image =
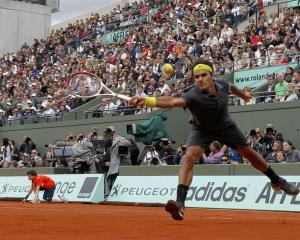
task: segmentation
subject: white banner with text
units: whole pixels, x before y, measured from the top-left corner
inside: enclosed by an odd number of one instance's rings
[[[55,201],[85,202],[94,203],[98,203],[104,201],[104,176],[101,174],[64,174],[60,175],[46,175],[53,179],[56,183],[56,187],[55,192],[53,199]],[[25,176],[15,176],[13,177],[0,177],[0,199],[13,198],[21,199],[25,197],[31,186],[31,181]],[[41,200],[44,192],[41,191],[39,196]],[[33,199],[33,192],[28,199],[29,200]]]
[[[289,196],[282,192],[274,192],[268,179],[262,176],[195,176],[188,192],[186,204],[187,207],[212,208],[239,209],[267,210],[288,211],[300,211],[300,196]],[[107,201],[116,202],[145,203],[156,204],[154,203],[164,204],[171,199],[176,199],[176,190],[178,177],[172,176],[119,176],[115,182],[109,197]],[[300,187],[300,177],[292,176],[288,176],[286,179]]]

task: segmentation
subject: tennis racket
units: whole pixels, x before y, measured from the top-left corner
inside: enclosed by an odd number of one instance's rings
[[[114,92],[107,87],[98,76],[88,72],[78,72],[69,76],[66,81],[66,90],[72,95],[78,98],[84,99],[93,98],[100,96],[104,96],[115,97],[126,101],[130,101],[131,99],[130,97],[120,94]]]

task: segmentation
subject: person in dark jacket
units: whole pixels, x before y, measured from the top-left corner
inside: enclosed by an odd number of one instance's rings
[[[24,140],[20,147],[20,151],[18,152],[23,153],[28,153],[26,154],[30,155],[32,150],[35,149],[36,149],[36,145],[35,145],[30,137],[27,137],[25,136]]]

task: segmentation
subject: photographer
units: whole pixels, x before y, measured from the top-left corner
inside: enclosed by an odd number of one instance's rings
[[[111,142],[111,144],[109,152],[110,154],[110,162],[106,162],[106,163],[109,167],[106,178],[105,189],[105,195],[108,195],[116,179],[119,174],[119,166],[122,165],[131,165],[130,155],[129,150],[130,142],[126,139],[123,137],[116,135],[115,131],[115,127],[111,126],[108,126],[105,130],[105,137],[107,146],[108,148]]]
[[[132,165],[137,165],[138,161],[138,159],[140,151],[137,145],[133,139],[128,139],[129,143],[130,141],[130,146],[129,148],[131,161]]]
[[[162,138],[161,140],[162,144],[162,147],[160,151],[159,150],[159,155],[160,159],[168,165],[175,165],[174,158],[176,155],[176,150],[171,147],[172,141],[166,138]]]
[[[178,149],[176,154],[173,159],[173,163],[177,165],[182,165],[184,157],[186,153],[186,144],[181,144],[181,145]]]
[[[250,131],[247,137],[246,136],[247,142],[256,152],[261,154],[261,150],[262,152],[260,141],[263,136],[261,130],[258,128],[250,130]]]
[[[2,144],[1,149],[2,159],[3,159],[0,164],[2,166],[0,167],[7,168],[9,163],[10,161],[11,163],[12,157],[13,149],[9,142],[9,139],[7,138],[3,138],[2,140]]]
[[[262,150],[261,154],[265,157],[270,153],[272,152],[272,147],[275,140],[283,142],[283,137],[281,133],[277,132],[277,130],[275,130],[272,124],[267,124],[266,127],[266,132],[264,136],[259,140],[259,144],[263,145],[262,146]]]
[[[23,153],[21,156],[21,160],[18,162],[18,166],[16,167],[21,168],[31,168],[33,164],[32,161],[30,157],[27,153]]]
[[[99,140],[104,139],[99,135],[98,131],[99,132],[98,128],[93,128],[92,130],[88,135],[88,139],[92,141],[95,140]]]
[[[36,146],[33,142],[30,137],[26,137],[25,135],[24,140],[21,146],[20,147],[20,153],[26,153],[30,155],[32,150],[37,148],[36,147]]]
[[[75,158],[75,166],[80,165],[80,172],[83,173],[85,172],[90,173],[95,173],[97,172],[95,158],[93,152],[93,144],[86,138],[85,137],[83,133],[79,133],[77,136],[77,141],[73,147],[72,148],[72,149],[74,153],[73,157]],[[87,168],[85,170],[84,166],[85,167]]]

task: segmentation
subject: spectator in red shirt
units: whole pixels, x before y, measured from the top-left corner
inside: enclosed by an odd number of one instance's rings
[[[38,175],[36,171],[35,170],[31,170],[27,172],[28,179],[32,181],[32,183],[31,187],[26,196],[22,201],[25,202],[32,192],[34,192],[35,196],[33,201],[31,202],[34,203],[40,203],[39,196],[39,192],[44,190],[43,199],[48,202],[51,202],[55,192],[56,184],[53,179],[47,176]]]
[[[255,46],[258,42],[261,42],[261,39],[258,35],[257,36],[255,31],[251,31],[250,42],[251,46]]]

